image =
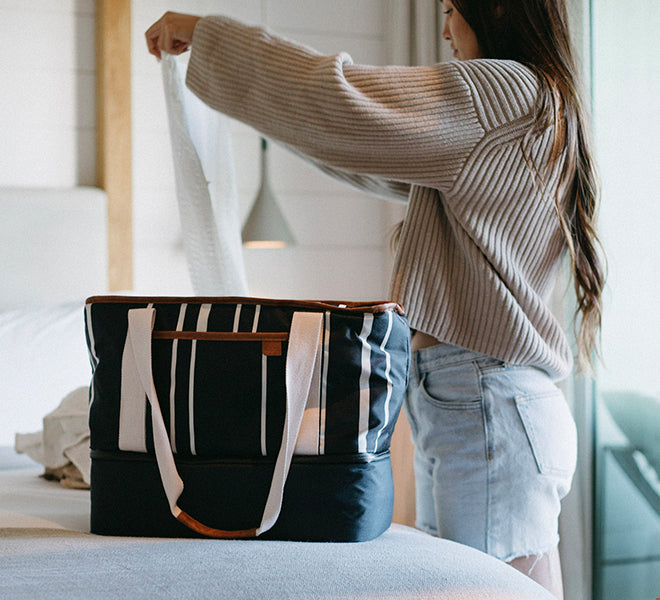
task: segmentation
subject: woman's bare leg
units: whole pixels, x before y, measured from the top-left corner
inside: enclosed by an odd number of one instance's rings
[[[556,547],[547,553],[540,555],[535,555],[527,557],[521,557],[514,559],[508,563],[547,589],[560,600],[563,600],[563,587],[561,567],[558,549]]]

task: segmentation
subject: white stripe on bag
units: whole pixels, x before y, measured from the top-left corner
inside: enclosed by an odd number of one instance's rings
[[[267,455],[266,433],[267,401],[267,365],[268,357],[264,354],[262,354],[261,392],[261,452],[263,457]]]
[[[233,327],[233,331],[234,333],[238,332],[239,328],[240,318],[242,306],[241,304],[237,304],[236,306],[234,320]]]
[[[380,346],[380,350],[384,353],[386,360],[386,368],[385,375],[387,382],[387,390],[386,399],[384,407],[384,420],[383,425],[378,432],[374,445],[374,453],[378,452],[378,444],[380,436],[389,423],[390,417],[390,413],[389,411],[393,385],[391,377],[391,355],[385,348],[390,336],[392,329],[392,312],[388,312],[388,326],[386,334]]]
[[[86,324],[89,342],[89,347],[92,358],[92,368],[95,369],[98,364],[98,357],[96,353],[94,336],[92,322],[92,317],[91,313],[92,309],[92,304],[86,304]],[[90,399],[89,406],[91,407],[94,401],[94,386],[93,383],[90,387]]]
[[[373,314],[365,314],[360,339],[362,343],[361,364],[361,374],[359,384],[359,411],[358,434],[358,452],[363,453],[367,453],[367,436],[369,429],[370,403],[370,387],[369,382],[371,374],[371,347],[367,339],[371,332],[373,321]]]
[[[173,452],[176,453],[176,434],[175,423],[176,409],[175,405],[176,389],[176,373],[178,349],[178,339],[174,339],[172,346],[170,386],[170,441]],[[187,306],[186,304],[181,304],[176,330],[183,331],[184,322]]]
[[[325,331],[323,345],[323,367],[320,396],[319,429],[319,433],[318,452],[322,456],[325,452],[326,412],[327,398],[327,384],[330,346],[331,318],[331,314],[328,310],[325,314]]]
[[[189,405],[188,409],[189,415],[189,424],[190,450],[192,455],[196,455],[194,421],[194,380],[197,344],[197,340],[192,340],[189,382]],[[207,331],[209,314],[211,308],[211,304],[202,304],[198,315],[196,331],[201,332]]]
[[[262,456],[267,456],[267,441],[266,437],[267,425],[267,393],[268,371],[267,365],[268,361],[268,357],[262,353],[261,386],[261,434],[260,432],[261,450]],[[252,327],[252,333],[257,332],[258,328],[261,306],[256,304]]]

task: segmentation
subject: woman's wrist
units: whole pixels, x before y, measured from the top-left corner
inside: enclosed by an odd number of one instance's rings
[[[167,12],[146,31],[145,35],[149,52],[156,56],[157,58],[161,58],[162,52],[178,55],[188,50],[192,42],[194,30],[201,17],[195,15],[191,15],[179,13]]]

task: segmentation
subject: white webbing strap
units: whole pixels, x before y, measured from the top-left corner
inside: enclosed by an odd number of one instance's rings
[[[151,366],[152,362],[151,341],[155,312],[154,308],[130,309],[128,315],[128,336],[133,353],[133,360],[138,372],[142,386],[151,406],[151,413],[154,447],[161,478],[172,514],[177,518],[181,511],[177,505],[177,501],[181,494],[184,487],[177,471],[167,432],[161,412],[153,379]]]
[[[301,425],[313,376],[320,336],[322,332],[323,313],[295,312],[292,319],[287,355],[285,379],[286,385],[286,415],[281,445],[276,462],[270,489],[261,524],[257,531],[257,536],[268,530],[275,524],[281,509],[284,487],[294,452],[296,442]]]
[[[322,329],[323,313],[294,312],[290,331],[286,365],[286,416],[281,446],[277,457],[272,480],[261,523],[257,529],[238,531],[228,531],[212,529],[198,522],[180,509],[177,504],[184,487],[178,473],[157,396],[152,374],[151,341],[155,312],[154,308],[129,309],[128,317],[130,344],[133,350],[133,357],[144,390],[151,406],[154,447],[161,479],[173,516],[188,526],[206,535],[218,537],[248,537],[262,534],[274,525],[281,509],[284,488],[308,396],[317,355],[317,349]]]

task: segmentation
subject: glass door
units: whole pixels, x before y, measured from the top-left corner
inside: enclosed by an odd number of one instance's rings
[[[597,600],[646,600],[660,598],[660,53],[657,42],[660,35],[660,1],[640,0],[624,4],[619,0],[591,0],[592,29],[591,33],[592,85],[596,148],[603,188],[600,222],[602,241],[607,254],[609,275],[605,297],[602,336],[603,365],[597,373],[595,403],[594,549],[593,553],[594,595]]]

